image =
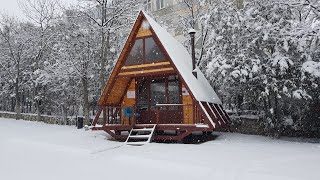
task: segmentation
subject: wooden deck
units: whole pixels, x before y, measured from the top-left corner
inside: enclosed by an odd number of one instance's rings
[[[155,129],[156,133],[154,137],[154,140],[159,141],[164,141],[168,140],[173,141],[181,141],[186,137],[194,132],[211,132],[214,130],[207,125],[203,124],[195,125],[197,124],[158,124]],[[148,128],[152,126],[152,124],[139,124],[133,125],[112,124],[108,124],[104,126],[96,126],[91,129],[94,130],[102,130],[106,132],[110,135],[116,140],[122,141],[127,139],[126,138],[128,137],[128,133],[133,127],[138,128]],[[169,135],[168,131],[170,131]]]

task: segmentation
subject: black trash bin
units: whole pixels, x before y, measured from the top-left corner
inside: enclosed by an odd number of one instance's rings
[[[84,122],[84,118],[82,117],[77,117],[77,129],[82,129],[83,127]]]

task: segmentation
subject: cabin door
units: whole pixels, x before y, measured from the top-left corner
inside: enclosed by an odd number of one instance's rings
[[[165,78],[154,78],[144,79],[138,80],[138,95],[137,110],[138,114],[137,121],[138,124],[156,124],[158,120],[160,124],[179,124],[183,122],[182,115],[182,107],[178,105],[181,104],[181,86],[179,81],[176,76],[170,76]]]

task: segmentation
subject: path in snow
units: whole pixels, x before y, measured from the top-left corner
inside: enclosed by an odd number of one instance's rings
[[[97,132],[78,130],[74,127],[53,125],[48,124],[0,118],[0,178],[6,180],[68,180],[73,179],[77,180],[100,179],[156,179],[198,179],[202,178],[228,180],[265,180],[290,180],[302,179],[315,180],[320,180],[320,144],[305,143],[276,140],[265,137],[236,134],[223,133],[215,140],[198,145],[186,144],[163,144],[153,143],[142,147],[128,146],[122,146],[124,143],[107,140],[108,136],[102,132]]]

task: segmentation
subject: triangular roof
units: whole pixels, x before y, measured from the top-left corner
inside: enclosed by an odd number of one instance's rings
[[[113,85],[112,81],[115,81],[117,73],[117,69],[121,66],[120,59],[123,59],[130,44],[133,40],[142,20],[146,19],[148,21],[151,30],[158,39],[168,55],[183,80],[193,96],[197,101],[207,102],[217,104],[222,104],[219,98],[207,80],[202,72],[197,68],[197,78],[195,78],[192,72],[192,60],[190,55],[184,46],[173,37],[164,29],[152,18],[147,14],[143,11],[140,11],[137,19],[133,26],[132,30],[127,40],[116,64],[114,68],[107,84],[101,97],[99,101],[99,106],[104,105],[106,100],[109,95]]]
[[[167,52],[171,59],[194,96],[195,99],[199,101],[208,102],[216,104],[222,104],[219,98],[212,87],[207,80],[204,75],[198,68],[196,69],[198,78],[196,78],[192,73],[192,60],[191,56],[183,45],[179,42],[164,29],[152,18],[147,14],[143,10],[142,12],[149,23],[151,27]]]

